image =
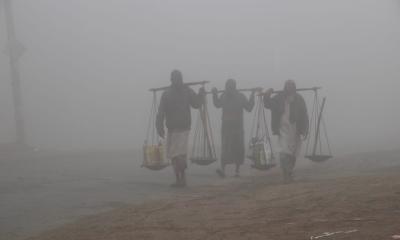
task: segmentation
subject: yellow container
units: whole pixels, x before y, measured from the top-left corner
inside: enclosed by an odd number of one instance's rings
[[[164,152],[163,147],[162,145],[148,145],[143,147],[144,155],[144,165],[149,166],[160,165],[164,164],[164,160],[163,153]]]

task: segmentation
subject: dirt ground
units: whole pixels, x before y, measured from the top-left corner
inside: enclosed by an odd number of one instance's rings
[[[141,168],[141,151],[138,157],[133,152],[89,152],[75,153],[43,152],[11,154],[4,154],[0,149],[0,240],[21,240],[49,229],[59,227],[83,217],[100,213],[124,206],[145,201],[149,199],[156,199],[174,194],[169,186],[173,178],[172,169],[168,168],[162,171],[155,172]],[[215,164],[208,169],[194,166],[190,166],[190,187],[194,188],[212,183],[219,180],[215,174]]]
[[[323,164],[299,167],[296,183],[288,185],[281,184],[281,178],[277,168],[271,172],[246,176],[239,180],[225,181],[211,185],[183,190],[165,198],[122,207],[105,213],[84,218],[73,223],[43,233],[28,240],[84,240],[181,239],[230,239],[296,240],[307,239],[351,239],[373,240],[394,239],[393,235],[400,235],[400,151],[350,156]]]

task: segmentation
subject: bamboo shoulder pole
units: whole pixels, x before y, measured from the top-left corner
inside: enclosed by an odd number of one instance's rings
[[[188,82],[183,84],[186,86],[202,85],[204,85],[208,83],[210,82],[208,81],[200,81],[198,82]],[[167,87],[152,88],[148,90],[154,92],[163,91],[170,88],[170,86],[165,86]]]
[[[309,88],[300,88],[296,89],[296,92],[309,91],[316,91],[321,89],[321,87],[313,87]],[[284,91],[282,90],[275,90],[277,91],[273,91],[273,94],[281,93]]]
[[[263,88],[247,88],[243,89],[237,89],[237,91],[242,92],[248,92],[257,91],[259,89],[263,90],[261,89]],[[226,91],[224,90],[221,90],[217,91],[217,93],[223,93]],[[206,92],[206,94],[212,94],[212,92]]]
[[[312,87],[310,88],[298,88],[297,87],[296,92],[313,91],[316,92],[321,89],[323,88],[321,87]],[[275,90],[271,93],[274,94],[278,94],[283,92],[283,90]],[[259,96],[263,96],[264,94],[265,93],[260,93]]]

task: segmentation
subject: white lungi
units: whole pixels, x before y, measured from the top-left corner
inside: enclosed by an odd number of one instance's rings
[[[302,144],[301,137],[297,132],[297,128],[295,123],[291,123],[290,120],[290,104],[293,99],[288,98],[290,99],[286,99],[285,103],[284,112],[282,116],[281,123],[279,139],[278,138],[279,142],[280,152],[282,153],[291,155],[297,157],[299,156]]]
[[[183,155],[187,155],[189,136],[190,131],[189,130],[185,130],[183,131],[168,131],[167,136],[166,148],[167,156],[168,159],[172,159],[179,156]]]

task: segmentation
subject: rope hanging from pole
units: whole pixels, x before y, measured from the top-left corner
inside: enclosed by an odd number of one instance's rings
[[[164,141],[158,136],[156,128],[156,121],[159,101],[156,93],[166,90],[171,87],[167,86],[168,87],[153,88],[148,90],[153,93],[153,100],[151,106],[146,136],[143,147],[143,159],[142,166],[150,170],[161,170],[170,165],[169,159],[167,159],[164,148]],[[212,159],[216,162],[216,157],[213,137],[212,135],[208,111],[206,103],[200,107],[199,113],[198,130],[195,131],[195,136],[200,136],[203,140],[200,148],[202,152],[202,158],[192,159],[192,161],[203,165],[208,164],[204,159]],[[199,82],[194,82],[184,83],[185,86],[204,85],[209,81],[201,81]],[[196,162],[201,159],[203,161]],[[201,131],[200,129],[205,129]]]
[[[247,157],[253,162],[252,167],[256,169],[265,171],[270,169],[276,166],[275,160],[270,133],[266,116],[266,112],[264,107],[262,95],[257,96],[257,101],[256,106],[251,133],[249,145],[249,154]]]
[[[194,132],[191,156],[190,160],[193,163],[203,166],[209,165],[217,161],[217,159],[214,141],[208,109],[207,99],[204,95],[203,103],[198,112],[198,115]]]
[[[313,107],[310,124],[310,128],[308,137],[307,141],[306,154],[305,158],[306,158],[314,162],[323,162],[331,158],[332,158],[332,154],[326,126],[323,114],[326,103],[326,98],[324,97],[321,104],[318,95],[317,88],[314,92],[314,100]],[[322,146],[326,143],[326,147]],[[326,138],[324,143],[323,138]],[[323,152],[327,151],[327,153]]]
[[[143,159],[142,166],[150,170],[158,171],[163,169],[170,165],[170,164],[167,158],[166,159],[163,143],[161,139],[158,135],[155,126],[158,108],[158,103],[157,92],[153,90],[153,99],[151,107],[146,136],[143,147]]]

